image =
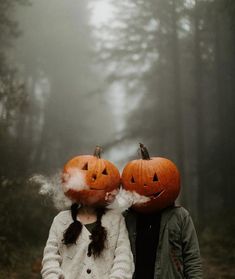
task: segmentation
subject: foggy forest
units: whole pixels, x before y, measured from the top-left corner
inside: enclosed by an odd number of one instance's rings
[[[29,179],[37,173],[48,178],[60,171],[67,160],[79,154],[92,154],[95,146],[100,145],[103,149],[103,157],[113,162],[121,170],[128,161],[139,157],[138,148],[140,141],[146,145],[151,156],[165,157],[175,162],[181,173],[181,193],[177,203],[188,209],[194,221],[199,240],[205,278],[234,278],[235,242],[235,193],[234,189],[235,173],[234,123],[235,115],[235,1],[229,0],[125,0],[121,1],[107,0],[0,0],[0,200],[0,279],[40,279],[40,264],[50,225],[57,211],[50,197],[40,195],[38,185]]]

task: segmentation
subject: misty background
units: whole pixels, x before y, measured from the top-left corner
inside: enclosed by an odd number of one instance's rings
[[[138,143],[142,142],[148,147],[150,156],[167,157],[176,163],[182,175],[182,188],[179,203],[188,209],[193,217],[199,238],[204,268],[205,278],[234,278],[235,242],[234,238],[235,226],[234,192],[235,170],[234,128],[235,114],[235,1],[229,0],[125,0],[121,1],[105,0],[0,0],[0,210],[0,279],[39,279],[40,261],[52,219],[57,212],[50,199],[39,195],[39,187],[28,180],[33,174],[50,176],[61,170],[67,160],[79,154],[92,154],[96,144],[103,146],[103,157],[115,163],[121,171],[126,162],[138,157]]]

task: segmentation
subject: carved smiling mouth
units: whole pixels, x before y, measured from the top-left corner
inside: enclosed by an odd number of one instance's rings
[[[147,196],[150,198],[155,199],[161,195],[162,192],[163,194],[164,190],[160,190],[162,191],[159,191],[153,194]]]

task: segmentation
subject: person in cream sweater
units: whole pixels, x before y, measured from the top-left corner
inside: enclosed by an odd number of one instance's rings
[[[131,250],[128,234],[123,216],[119,213],[113,210],[108,210],[104,208],[94,208],[85,206],[79,207],[78,204],[73,204],[70,210],[60,212],[54,219],[50,229],[49,236],[44,251],[41,274],[43,279],[84,279],[88,278],[97,279],[131,279],[134,272],[133,256]]]

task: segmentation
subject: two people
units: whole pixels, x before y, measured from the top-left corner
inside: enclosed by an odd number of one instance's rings
[[[131,162],[124,168],[122,175],[122,183],[130,202],[129,193],[133,193],[133,198],[137,195],[145,197],[145,203],[135,203],[133,208],[124,213],[126,219],[126,224],[121,213],[111,209],[107,209],[107,201],[109,194],[119,187],[120,179],[119,172],[111,162],[100,158],[100,150],[96,149],[94,156],[86,155],[75,157],[66,164],[63,173],[63,187],[65,195],[71,199],[72,203],[71,209],[58,214],[53,221],[46,246],[44,252],[42,274],[43,279],[57,279],[61,278],[70,279],[88,278],[109,279],[129,279],[134,278],[138,279],[173,278],[202,278],[200,256],[196,233],[191,218],[186,210],[181,207],[175,207],[174,203],[179,191],[179,174],[177,169],[171,161],[163,158],[150,158],[144,145],[141,146],[142,159]],[[118,204],[118,194],[116,195],[116,204]]]

